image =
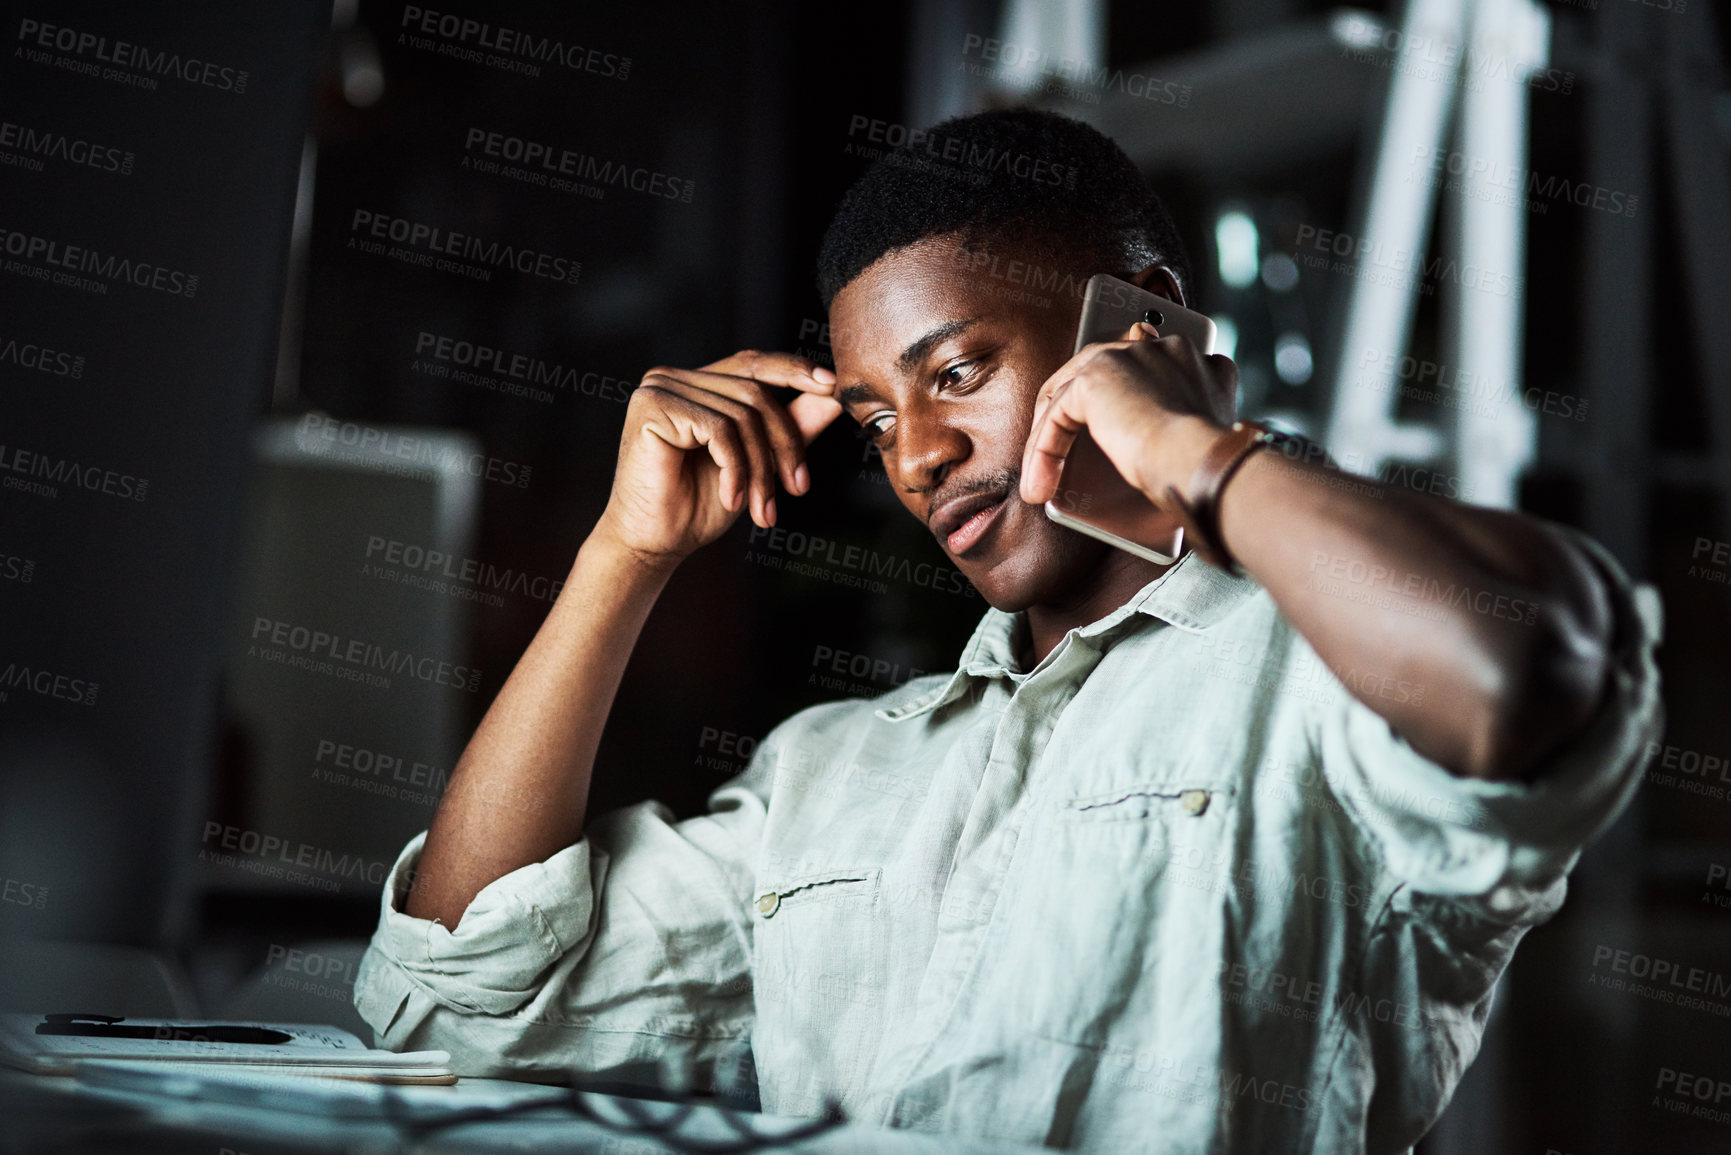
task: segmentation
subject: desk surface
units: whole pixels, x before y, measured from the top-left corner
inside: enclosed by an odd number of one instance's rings
[[[0,1149],[58,1154],[202,1151],[212,1155],[317,1152],[349,1153],[511,1151],[603,1152],[607,1155],[655,1155],[673,1149],[644,1136],[627,1133],[550,1109],[507,1119],[460,1124],[412,1140],[388,1120],[340,1118],[195,1099],[139,1094],[92,1087],[68,1077],[47,1077],[0,1070],[0,1118],[7,1122]],[[835,1153],[1031,1152],[1041,1149],[848,1123],[793,1146],[766,1150]],[[454,1087],[396,1088],[411,1103],[482,1104],[553,1095],[557,1089],[497,1080],[463,1079]],[[680,1136],[698,1143],[737,1142],[739,1135],[712,1106],[697,1106],[679,1129]],[[806,1122],[777,1116],[752,1115],[755,1129],[768,1135]],[[597,1111],[620,1119],[614,1096],[589,1095]],[[678,1109],[671,1103],[631,1099],[659,1119]]]

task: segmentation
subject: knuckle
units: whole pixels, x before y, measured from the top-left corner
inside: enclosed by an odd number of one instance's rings
[[[762,423],[756,413],[747,406],[734,415],[735,425],[747,445],[755,452],[763,437]]]
[[[749,405],[742,405],[737,419],[741,425],[755,436],[760,437],[766,433],[766,423],[762,413],[757,409]]]

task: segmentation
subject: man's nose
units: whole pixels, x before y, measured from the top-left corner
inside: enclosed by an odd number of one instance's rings
[[[908,489],[928,489],[941,481],[950,468],[968,456],[971,441],[964,432],[946,420],[935,408],[918,405],[898,416],[894,454],[901,482]]]

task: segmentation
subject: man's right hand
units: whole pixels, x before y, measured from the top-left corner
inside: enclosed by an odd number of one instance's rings
[[[804,448],[843,411],[833,397],[835,374],[811,361],[791,354],[743,351],[697,370],[657,367],[647,372],[630,400],[610,500],[595,530],[651,564],[672,566],[726,532],[749,501],[753,522],[766,528],[776,521],[774,496],[777,479],[793,495],[810,489]],[[791,386],[803,393],[785,406],[770,395],[771,386]]]

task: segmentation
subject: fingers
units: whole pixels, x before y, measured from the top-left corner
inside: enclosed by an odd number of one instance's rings
[[[786,408],[798,428],[805,444],[809,445],[813,439],[844,412],[842,405],[831,397],[814,395],[803,395],[793,399]]]
[[[671,380],[747,407],[756,415],[755,423],[767,432],[771,466],[764,479],[772,497],[776,473],[789,492],[802,495],[809,487],[809,472],[804,469],[806,439],[800,427],[784,406],[769,394],[767,386],[756,379],[705,370],[682,370],[656,368],[644,379]],[[812,400],[830,400],[809,393]]]
[[[791,493],[804,494],[811,486],[804,448],[844,411],[834,396],[835,373],[807,358],[785,353],[743,350],[698,369],[654,368],[645,374],[639,389],[655,399],[666,420],[646,419],[645,426],[668,444],[685,451],[705,447],[719,472],[718,497],[732,513],[749,504],[753,521],[767,529],[776,521],[775,492],[777,479]],[[770,394],[771,387],[791,387],[801,393],[786,406]]]
[[[766,384],[792,387],[805,392],[828,395],[832,392],[836,379],[833,371],[807,358],[786,353],[743,350],[703,367],[700,371],[750,379]]]
[[[1121,340],[1094,343],[1079,351],[1043,384],[1036,396],[1034,414],[1023,456],[1020,497],[1030,503],[1043,503],[1057,492],[1067,457],[1088,421],[1084,411],[1090,385],[1129,375],[1143,378],[1158,359],[1178,358],[1201,362],[1196,350],[1181,336],[1162,338],[1151,322],[1138,321],[1125,330]],[[1190,406],[1167,386],[1153,398],[1157,406],[1182,410]],[[1205,366],[1201,378],[1205,389],[1214,382],[1213,366]],[[1125,362],[1142,366],[1132,371]]]
[[[644,419],[642,428],[676,449],[687,450],[705,448],[719,471],[718,490],[723,506],[731,512],[739,509],[748,490],[751,470],[749,457],[734,422],[724,415],[685,396],[672,387],[646,381],[637,392],[654,401],[657,407]]]
[[[1056,493],[1065,460],[1078,435],[1087,423],[1075,409],[1082,391],[1072,388],[1074,378],[1058,385],[1043,404],[1038,407],[1024,452],[1020,489],[1021,499],[1031,504],[1042,504]]]
[[[788,453],[803,456],[803,445],[798,443],[799,433],[784,408],[766,398],[767,410],[677,377],[653,373],[644,383],[680,398],[701,409],[712,411],[728,422],[743,451],[747,470],[743,487],[748,495],[752,519],[765,529],[773,523],[775,485],[779,461],[784,462]],[[797,464],[782,471],[790,492],[800,492]],[[743,383],[746,387],[762,389],[751,382]],[[773,427],[778,419],[781,427]],[[728,501],[728,509],[736,508]]]
[[[1085,346],[1074,354],[1050,376],[1042,387],[1042,392],[1049,392],[1059,383],[1074,377],[1095,358],[1110,352],[1128,348],[1135,344],[1136,340],[1127,340],[1096,342]]]

